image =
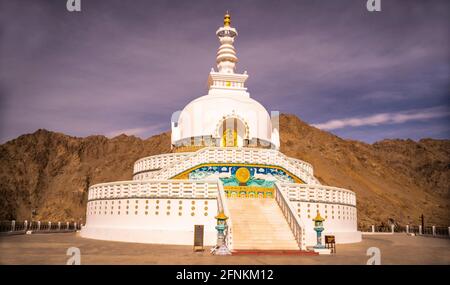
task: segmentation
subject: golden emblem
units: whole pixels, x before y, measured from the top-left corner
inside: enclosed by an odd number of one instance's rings
[[[241,183],[245,184],[249,180],[251,175],[249,170],[247,168],[243,167],[242,167],[238,169],[235,174],[237,180]]]

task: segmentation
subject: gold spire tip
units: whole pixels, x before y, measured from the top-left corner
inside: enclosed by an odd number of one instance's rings
[[[228,11],[227,11],[224,17],[224,26],[230,26],[231,22],[231,16]]]

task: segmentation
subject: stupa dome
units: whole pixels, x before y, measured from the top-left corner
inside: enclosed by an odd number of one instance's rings
[[[224,92],[223,94],[206,95],[198,98],[189,103],[182,111],[179,115],[178,122],[172,126],[172,144],[179,145],[184,141],[186,146],[192,138],[199,140],[212,139],[211,145],[222,146],[226,143],[223,137],[228,129],[236,130],[236,146],[247,146],[251,145],[278,148],[279,144],[278,140],[277,131],[273,132],[271,117],[265,108],[257,101],[248,96],[232,93],[228,94]]]

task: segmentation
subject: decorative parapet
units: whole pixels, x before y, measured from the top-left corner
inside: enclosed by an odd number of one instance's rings
[[[287,157],[290,161],[291,162],[295,164],[297,166],[305,170],[312,175],[314,175],[313,173],[313,169],[312,165],[306,162],[295,158],[289,157]]]
[[[356,206],[356,197],[355,193],[349,190],[341,188],[328,186],[318,185],[303,184],[289,183],[277,183],[280,190],[287,194],[290,201],[303,201],[314,202],[333,203],[347,205],[352,206]]]
[[[182,172],[203,163],[250,163],[266,165],[277,165],[286,169],[304,181],[308,184],[321,184],[313,175],[313,169],[310,164],[300,160],[287,157],[278,151],[268,149],[224,147],[205,147],[193,153],[180,153],[182,156],[170,158],[170,155],[144,158],[135,162],[140,166],[134,168],[136,172],[137,168],[141,172],[147,170],[151,170],[150,165],[165,165],[161,170],[152,172],[148,179],[169,179]],[[168,163],[161,163],[156,161],[159,159],[165,159]],[[172,159],[172,163],[168,162]]]
[[[138,181],[123,181],[107,183],[103,183],[94,185],[89,188],[88,201],[102,199],[134,198],[141,197],[165,197],[188,198],[216,199],[218,194],[218,180],[207,181],[169,180],[164,181],[158,180],[152,180]]]
[[[154,170],[158,170],[179,161],[184,159],[193,153],[191,152],[181,152],[177,153],[172,153],[157,155],[150,156],[142,158],[138,160],[134,163],[134,167],[133,172],[134,175],[140,172],[145,171]]]

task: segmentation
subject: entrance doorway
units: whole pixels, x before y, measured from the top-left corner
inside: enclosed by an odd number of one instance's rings
[[[231,117],[233,118],[228,118],[223,120],[221,124],[219,129],[220,139],[220,145],[223,147],[240,147],[244,146],[244,141],[248,136],[245,124],[241,120],[237,118]]]

